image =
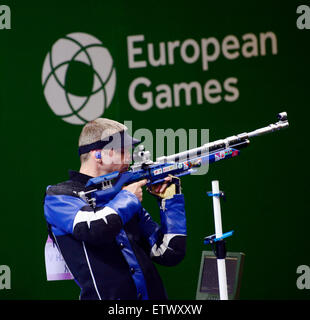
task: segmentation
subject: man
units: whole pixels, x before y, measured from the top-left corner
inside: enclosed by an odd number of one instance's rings
[[[151,217],[141,204],[143,192],[142,187],[147,183],[146,179],[126,186],[109,202],[97,205],[95,209],[78,196],[78,192],[87,190],[85,186],[89,179],[117,171],[122,172],[128,170],[130,159],[130,148],[140,142],[127,135],[127,127],[115,121],[103,118],[99,118],[86,124],[82,130],[79,140],[79,150],[81,163],[80,172],[71,171],[69,180],[47,188],[44,203],[44,212],[49,228],[49,234],[53,238],[65,261],[81,290],[80,299],[114,299],[118,300],[153,299],[168,299],[162,282],[153,262],[163,265],[172,266],[177,264],[185,257],[186,229],[184,199],[177,182],[173,184],[170,177],[163,184],[155,186],[152,191],[159,200],[161,220],[161,226],[154,222]]]

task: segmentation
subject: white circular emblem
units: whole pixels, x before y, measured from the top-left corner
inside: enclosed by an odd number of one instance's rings
[[[102,44],[102,42],[93,36],[85,33],[71,33],[56,41],[47,55],[43,64],[42,77],[42,83],[45,97],[48,104],[55,114],[60,117],[65,121],[72,124],[82,125],[101,116],[106,108],[108,108],[114,95],[116,83],[116,73],[113,64],[113,60],[108,50]]]

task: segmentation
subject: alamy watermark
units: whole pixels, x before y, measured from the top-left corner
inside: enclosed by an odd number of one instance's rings
[[[297,28],[301,30],[304,29],[310,29],[310,7],[306,5],[299,5],[297,8],[296,13],[299,14],[296,23]]]
[[[11,11],[9,6],[5,5],[0,5],[0,30],[5,29],[11,29]]]
[[[310,289],[310,267],[306,265],[301,265],[297,267],[296,273],[299,274],[296,283],[297,288],[301,290],[304,289]]]
[[[11,289],[11,271],[9,267],[10,266],[4,265],[0,265],[0,290],[5,289]]]
[[[199,147],[205,144],[209,143],[209,129],[190,129],[178,128],[176,131],[171,128],[163,129],[155,129],[155,138],[151,130],[144,128],[140,128],[133,133],[133,137],[139,140],[142,140],[145,148],[153,157],[153,161],[157,160],[161,157],[178,153]],[[200,175],[206,174],[209,167],[208,164],[201,167],[193,174]],[[131,133],[132,130],[132,121],[125,121],[124,124]],[[188,160],[186,158],[182,159],[181,157],[180,161]],[[198,152],[195,156],[199,156]]]

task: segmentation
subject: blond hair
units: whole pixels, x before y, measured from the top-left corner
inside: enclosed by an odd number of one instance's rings
[[[110,119],[104,118],[98,118],[94,120],[87,123],[83,128],[80,135],[79,140],[79,147],[90,144],[103,139],[111,135],[124,130],[128,130],[126,126],[116,121]],[[90,153],[85,153],[80,156],[81,164],[89,159]]]

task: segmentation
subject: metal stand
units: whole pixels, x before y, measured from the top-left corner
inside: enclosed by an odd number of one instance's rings
[[[223,234],[222,229],[221,209],[220,204],[220,197],[224,197],[224,193],[219,190],[219,181],[215,180],[216,181],[212,181],[212,192],[207,192],[208,196],[212,196],[213,198],[214,217],[215,229],[215,235],[208,236],[204,239],[204,243],[207,244],[215,245],[215,254],[217,258],[218,276],[219,282],[219,286],[220,300],[228,300],[227,280],[225,259],[226,257],[226,249],[225,242],[224,238],[226,238],[232,235],[234,231],[226,232],[228,233]]]

